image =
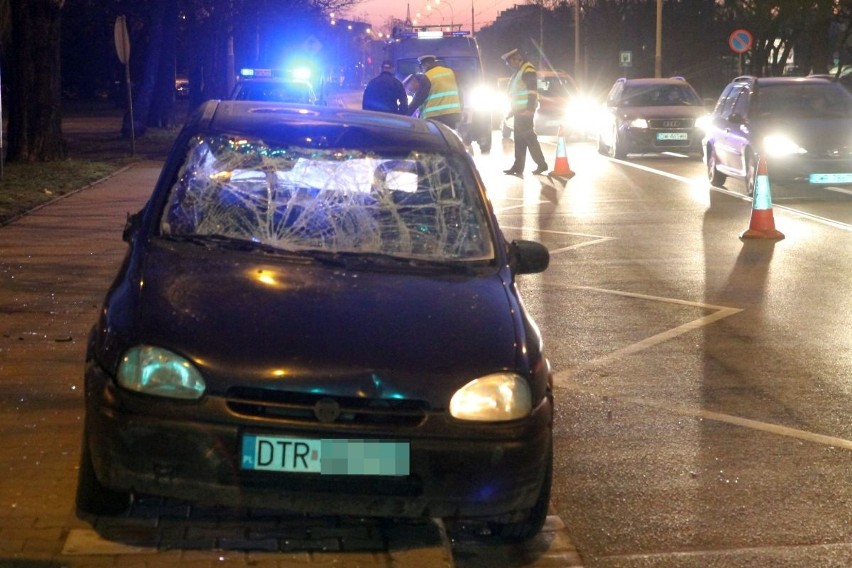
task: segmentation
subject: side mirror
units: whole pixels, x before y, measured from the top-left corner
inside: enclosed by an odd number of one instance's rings
[[[530,274],[543,272],[549,265],[549,250],[543,245],[535,241],[523,240],[516,240],[511,243],[509,248],[510,264],[516,274]]]
[[[126,242],[130,243],[138,232],[141,224],[141,211],[133,214],[127,214],[126,221],[121,238]]]

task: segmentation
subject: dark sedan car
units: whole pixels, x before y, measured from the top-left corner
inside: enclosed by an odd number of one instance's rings
[[[679,77],[663,78],[618,79],[607,95],[604,112],[598,128],[597,141],[599,153],[622,159],[632,153],[654,153],[671,152],[686,153],[700,156],[702,132],[699,121],[708,113],[702,100],[688,82]]]
[[[328,514],[393,517],[436,517],[481,521],[506,539],[533,537],[546,518],[551,483],[553,400],[551,372],[536,325],[527,314],[516,287],[515,275],[543,271],[548,265],[548,250],[537,242],[504,240],[476,168],[458,136],[441,124],[405,117],[327,107],[211,101],[199,108],[179,136],[150,199],[124,230],[130,251],[108,293],[88,346],[85,376],[86,415],[77,500],[78,512],[102,514],[124,510],[134,494],[152,494],[201,502]]]
[[[729,176],[745,180],[746,192],[753,195],[759,156],[765,158],[770,179],[813,186],[852,185],[852,94],[834,81],[817,77],[780,77],[762,78],[745,76],[737,78],[724,89],[708,122],[704,143],[704,154],[710,184],[721,187]]]

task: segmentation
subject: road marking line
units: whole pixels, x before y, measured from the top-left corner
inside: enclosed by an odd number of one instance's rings
[[[829,186],[825,186],[824,189],[838,193],[849,195],[852,195],[852,190],[845,188],[841,187]]]
[[[571,288],[578,289],[694,307],[715,310],[712,314],[699,318],[585,363],[575,369],[554,373],[554,385],[559,388],[564,388],[600,396],[606,396],[638,405],[654,407],[685,416],[717,421],[818,444],[852,450],[852,441],[841,438],[818,434],[801,430],[740,417],[687,405],[658,402],[584,387],[578,384],[570,382],[571,376],[583,368],[607,364],[617,359],[639,352],[683,334],[700,328],[742,311],[741,309],[642,294],[610,290],[588,286],[568,286]]]
[[[636,560],[642,565],[658,565],[654,558],[663,560],[665,564],[681,564],[677,560],[691,560],[690,565],[696,565],[694,561],[704,556],[715,559],[715,562],[708,560],[699,564],[703,566],[710,565],[726,565],[725,563],[719,564],[719,560],[728,559],[732,566],[738,563],[732,559],[757,558],[760,553],[781,553],[794,550],[799,551],[847,551],[851,544],[843,542],[841,543],[811,544],[799,544],[720,548],[705,550],[691,550],[683,551],[675,550],[659,552],[650,552],[602,555],[599,559],[617,559],[629,561]],[[772,564],[767,557],[763,559],[766,564]],[[793,565],[792,561],[788,558],[786,565]],[[803,557],[815,559],[818,558],[812,555]]]
[[[827,218],[790,207],[774,203],[772,208],[783,210],[800,217],[814,221],[821,224],[846,231],[852,231],[852,224],[845,223]],[[696,180],[692,178],[688,178],[656,169],[622,160],[618,160],[610,158],[611,161],[664,177],[665,177],[691,185],[695,184]],[[708,189],[746,201],[751,202],[752,198],[732,191],[725,188],[721,188],[710,186]]]
[[[802,430],[741,417],[729,414],[708,410],[694,406],[661,402],[638,398],[613,392],[590,388],[574,383],[569,382],[572,371],[567,371],[554,374],[554,382],[557,387],[634,404],[640,406],[650,407],[671,412],[683,416],[711,420],[786,437],[798,439],[817,444],[844,449],[852,450],[852,440],[809,432]]]
[[[616,237],[610,237],[572,232],[543,229],[539,229],[528,227],[514,227],[501,224],[501,228],[505,230],[530,231],[534,231],[538,233],[547,233],[582,237],[592,239],[588,241],[576,244],[549,250],[549,254],[553,255],[572,250],[612,240],[616,240]]]
[[[588,366],[605,364],[622,357],[639,352],[679,336],[741,312],[741,309],[689,301],[634,293],[611,290],[588,286],[569,286],[575,289],[589,290],[608,294],[693,307],[701,309],[715,310],[715,312],[660,333],[628,346],[592,360],[583,365]]]

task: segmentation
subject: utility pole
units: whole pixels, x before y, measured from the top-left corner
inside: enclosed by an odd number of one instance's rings
[[[655,77],[658,78],[662,77],[662,0],[657,0],[656,5],[656,37],[655,60]]]
[[[580,45],[581,47],[580,34],[580,0],[575,0],[574,5],[575,36],[575,54],[574,73],[574,77],[577,81],[581,81],[582,75]]]

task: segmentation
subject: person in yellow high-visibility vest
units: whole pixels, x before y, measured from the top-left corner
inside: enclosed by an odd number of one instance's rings
[[[510,116],[514,117],[514,164],[508,169],[503,171],[506,175],[523,175],[527,149],[538,167],[531,173],[538,175],[547,171],[548,167],[543,154],[536,134],[534,130],[534,117],[538,104],[537,75],[535,67],[528,61],[524,57],[518,49],[514,49],[501,56],[504,62],[516,71],[510,80],[508,90],[511,105]]]
[[[419,110],[419,118],[432,119],[443,123],[451,128],[456,129],[462,115],[462,100],[455,74],[451,69],[440,64],[435,55],[424,55],[417,59],[424,71],[423,75],[418,75],[419,86],[409,105],[410,113]]]

